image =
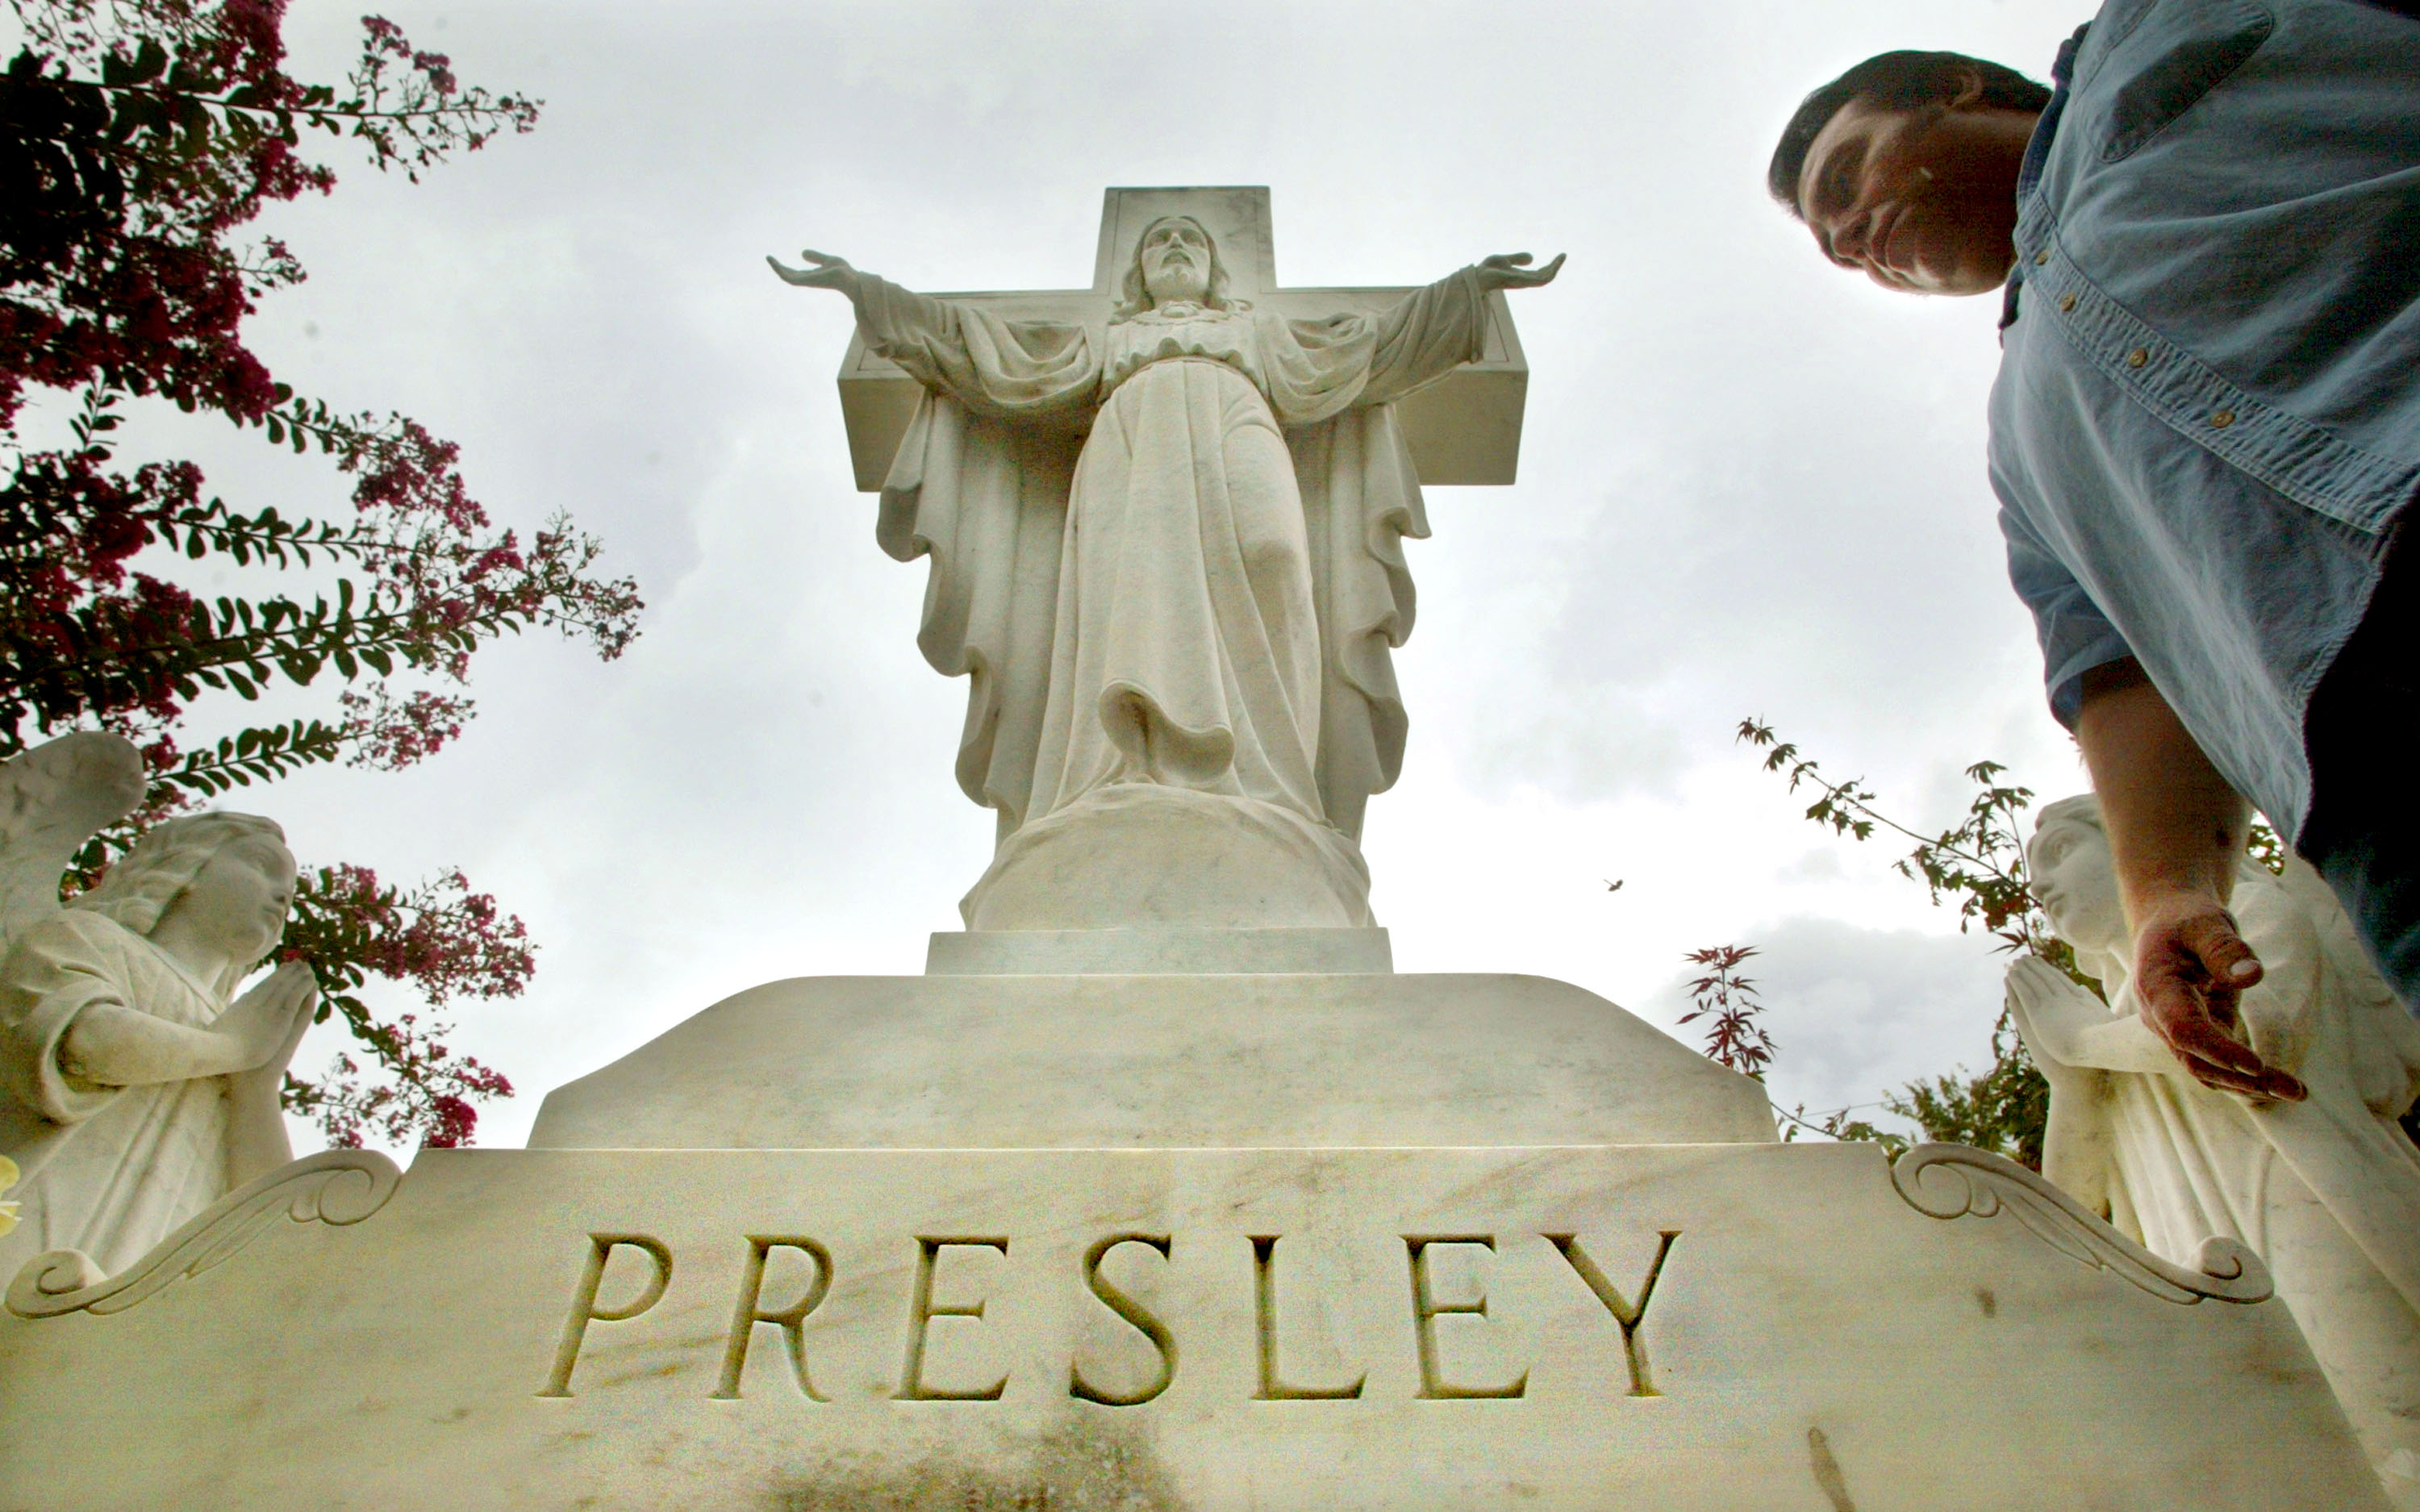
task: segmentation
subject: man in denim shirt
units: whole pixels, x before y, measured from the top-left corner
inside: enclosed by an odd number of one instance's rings
[[[2006,293],[2002,370],[1992,399],[1990,464],[2015,587],[2037,617],[2054,714],[2076,734],[2104,805],[2136,944],[2143,1014],[2204,1082],[2257,1096],[2299,1098],[2304,1088],[2230,1035],[2236,995],[2261,972],[2224,907],[2253,802],[2327,877],[2407,1007],[2420,1000],[2420,546],[2399,547],[2420,465],[2420,0],[2114,0],[2059,53],[2055,94],[1999,66],[1952,54],[1885,54],[1807,97],[1774,155],[1769,185],[1835,262],[1909,293]]]

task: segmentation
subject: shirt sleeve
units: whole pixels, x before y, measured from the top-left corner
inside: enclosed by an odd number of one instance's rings
[[[2043,660],[2051,713],[2064,726],[2072,732],[2081,710],[2081,678],[2087,671],[2133,656],[2135,653],[2072,574],[2017,514],[2003,506],[1999,517],[2008,550],[2010,579],[2018,595],[2034,616]]]

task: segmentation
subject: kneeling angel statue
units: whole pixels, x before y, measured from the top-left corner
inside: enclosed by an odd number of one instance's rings
[[[2420,1030],[2366,958],[2327,885],[2299,858],[2288,857],[2282,877],[2246,860],[2230,904],[2267,971],[2240,999],[2240,1029],[2264,1060],[2296,1074],[2309,1089],[2305,1102],[2264,1102],[2201,1085],[2141,1019],[2128,981],[2133,951],[2098,800],[2084,795],[2045,806],[2027,854],[2035,891],[2056,933],[2108,996],[2105,1004],[2045,960],[2025,956],[2009,970],[2009,1006],[2028,1050],[2052,1086],[2043,1175],[2155,1253],[2188,1267],[2204,1239],[2221,1235],[2247,1245],[2262,1257],[2396,1505],[2420,1512],[2420,1150],[2397,1123],[2420,1093]],[[2173,1411],[2215,1410],[2180,1401]]]
[[[293,1159],[279,1103],[284,1070],[315,1011],[318,992],[308,965],[290,961],[231,1004],[233,992],[281,939],[298,872],[277,824],[261,817],[216,811],[172,819],[147,832],[91,890],[61,905],[60,876],[82,843],[139,803],[146,782],[139,752],[116,735],[85,732],[65,736],[0,764],[0,1160],[19,1168],[17,1226],[0,1238],[0,1282],[37,1254],[81,1250],[106,1273],[119,1273],[219,1196]]]

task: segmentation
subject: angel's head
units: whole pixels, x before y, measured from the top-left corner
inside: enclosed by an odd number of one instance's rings
[[[2059,937],[2080,951],[2106,953],[2122,950],[2128,937],[2114,861],[2098,797],[2086,795],[2055,801],[2041,809],[2026,855],[2031,889]]]
[[[216,811],[169,820],[144,834],[94,887],[71,905],[98,912],[134,933],[151,937],[167,933],[194,939],[228,961],[237,980],[271,952],[282,935],[297,881],[297,864],[276,822],[258,816]]]
[[[1135,255],[1123,281],[1120,301],[1111,318],[1122,320],[1168,302],[1191,301],[1221,310],[1243,307],[1230,296],[1231,281],[1213,238],[1198,220],[1188,215],[1170,215],[1151,222],[1137,241]]]

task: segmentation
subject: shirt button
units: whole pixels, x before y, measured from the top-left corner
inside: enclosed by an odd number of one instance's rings
[[[2222,409],[2210,415],[2210,424],[2215,428],[2225,428],[2232,424],[2236,418],[2235,413],[2230,409]]]
[[[2046,265],[2051,255],[2045,250],[2037,253],[2033,260],[2037,266]]]
[[[2147,349],[2138,347],[2128,352],[2125,360],[2128,366],[2132,368],[2141,368],[2147,364],[2149,354]]]
[[[2071,312],[2075,306],[2077,301],[2076,298],[2072,293],[2061,294],[2058,303],[2062,312]]]

